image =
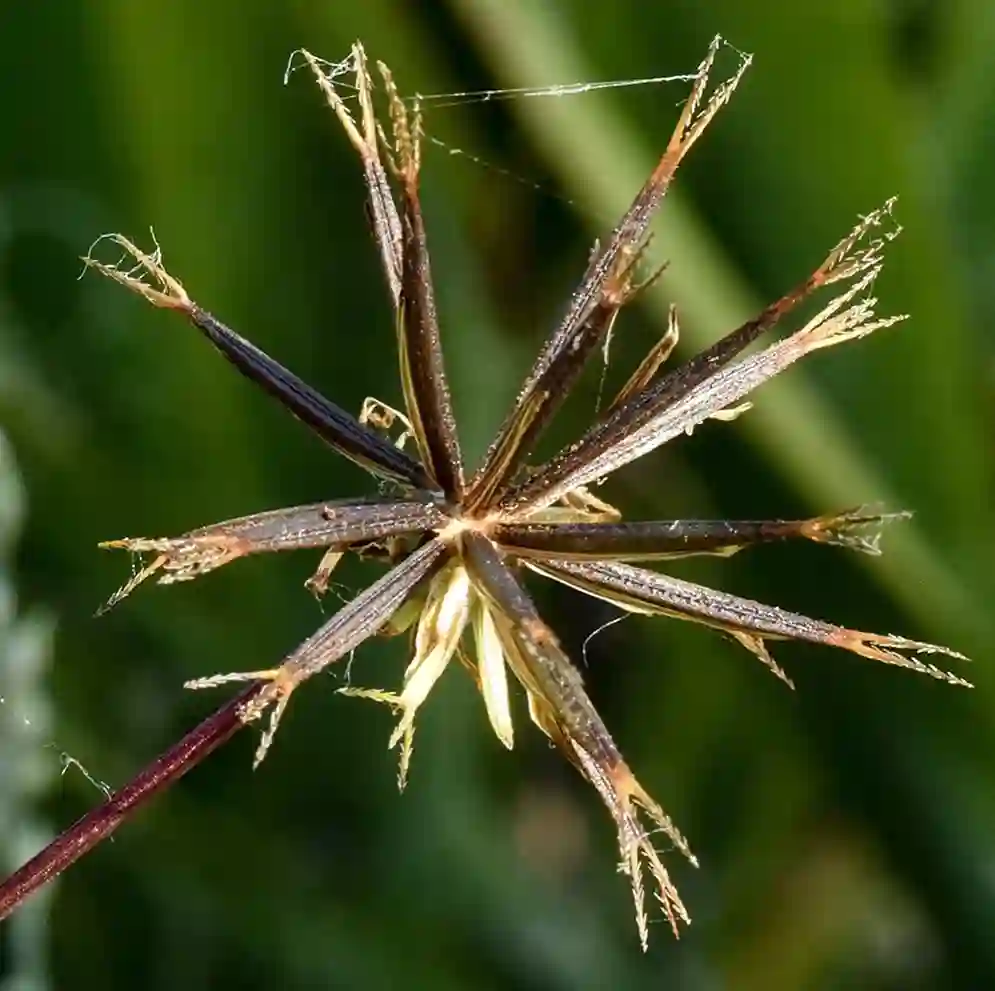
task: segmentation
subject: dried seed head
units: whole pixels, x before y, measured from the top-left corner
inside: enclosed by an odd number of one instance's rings
[[[927,654],[961,655],[923,642],[851,630],[625,563],[702,554],[724,554],[775,540],[802,539],[878,553],[877,527],[898,516],[861,509],[800,520],[664,520],[623,523],[619,511],[587,487],[708,420],[730,420],[750,407],[746,395],[811,351],[867,335],[902,318],[876,318],[872,293],[886,244],[897,235],[889,202],[859,222],[813,273],[772,304],[683,365],[661,370],[679,336],[675,309],[671,308],[666,332],[587,434],[546,463],[520,476],[538,438],[592,355],[607,347],[618,312],[643,288],[634,272],[648,245],[650,223],[684,158],[737,86],[751,59],[741,53],[734,75],[710,89],[710,73],[723,41],[716,37],[693,79],[692,91],[658,163],[609,237],[598,243],[560,322],[545,344],[477,473],[466,486],[443,360],[419,190],[421,124],[419,110],[402,101],[387,67],[379,66],[389,114],[389,137],[374,111],[373,85],[360,44],[343,63],[327,64],[305,51],[300,54],[361,160],[373,230],[396,319],[403,410],[368,400],[357,420],[197,305],[163,267],[159,249],[148,255],[117,234],[107,238],[126,252],[120,263],[84,262],[160,307],[181,311],[240,372],[275,397],[328,444],[390,486],[391,495],[271,511],[206,527],[175,538],[129,538],[104,545],[157,555],[110,599],[110,606],[152,575],[163,583],[188,580],[247,554],[313,546],[325,553],[308,587],[322,594],[342,554],[376,555],[394,567],[350,601],[275,668],[195,679],[187,687],[201,688],[248,680],[265,682],[238,710],[244,723],[270,716],[254,758],[262,761],[295,688],[377,634],[414,629],[414,650],[399,692],[347,686],[341,692],[389,705],[399,717],[389,743],[400,746],[399,785],[408,777],[417,713],[455,654],[476,678],[491,726],[503,747],[513,746],[508,668],[524,689],[531,718],[599,792],[617,828],[622,870],[629,876],[643,947],[648,937],[644,871],[673,930],[689,918],[651,838],[660,831],[695,865],[687,843],[661,808],[638,783],[585,690],[582,678],[518,578],[523,566],[628,611],[688,619],[730,634],[790,686],[790,680],[766,649],[771,638],[826,644],[962,686],[968,682],[921,659]],[[799,330],[753,354],[746,350],[820,288],[840,283],[837,295]],[[336,79],[354,73],[358,111],[339,95]],[[406,428],[394,443],[385,434],[396,420]],[[465,630],[476,649],[471,657],[460,648]]]

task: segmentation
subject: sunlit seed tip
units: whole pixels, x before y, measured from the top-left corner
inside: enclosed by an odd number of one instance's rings
[[[385,690],[352,686],[344,686],[336,690],[337,694],[349,697],[367,699],[386,704],[396,709],[401,706],[401,700],[397,694]]]
[[[183,687],[187,689],[198,690],[217,687],[226,684],[237,682],[264,681],[273,681],[280,676],[281,670],[277,668],[248,672],[233,672],[220,674],[189,680],[184,683]]]
[[[392,732],[389,738],[387,746],[388,750],[393,749],[405,738],[414,731],[414,713],[411,709],[406,709],[397,725]]]
[[[404,699],[398,694],[381,689],[346,686],[338,689],[337,693],[350,697],[367,699],[388,705],[393,711],[402,713],[402,720],[392,733],[388,743],[388,750],[393,749],[399,742],[401,746],[399,759],[397,783],[399,790],[403,791],[408,780],[413,749],[414,725],[413,718],[404,722],[407,712]]]
[[[152,238],[156,248],[152,254],[145,253],[126,237],[116,233],[103,235],[94,241],[87,253],[82,259],[85,271],[91,267],[142,296],[157,307],[189,311],[192,304],[181,283],[168,274],[162,263],[161,250],[152,232]],[[97,246],[107,240],[124,250],[125,255],[114,264],[103,262],[94,258],[93,253]],[[123,268],[129,256],[135,263],[130,269]]]
[[[414,726],[410,725],[404,735],[398,765],[397,782],[398,790],[404,792],[410,773],[411,760],[413,753],[413,748]]]
[[[287,85],[292,74],[305,66],[310,67],[316,76],[329,82],[343,75],[353,74],[356,70],[355,46],[348,57],[339,62],[332,62],[319,58],[306,49],[300,48],[290,52],[283,76],[283,84]]]
[[[913,514],[908,511],[883,512],[872,506],[863,506],[855,509],[816,518],[809,522],[802,532],[807,538],[817,542],[844,547],[874,556],[882,554],[880,544],[884,525],[909,519]]]
[[[287,707],[292,691],[292,686],[285,691],[281,691],[275,696],[275,700],[266,729],[261,733],[260,741],[255,751],[252,764],[253,770],[258,769],[268,753]],[[244,707],[242,718],[247,722],[258,718],[273,699],[268,698],[261,702],[254,700]],[[252,708],[258,704],[258,708]]]
[[[662,810],[639,784],[626,764],[620,760],[608,763],[592,754],[569,734],[566,740],[573,750],[585,775],[594,786],[610,811],[616,826],[621,857],[620,869],[629,879],[641,943],[645,949],[648,939],[648,918],[645,907],[644,870],[648,872],[655,883],[655,895],[676,936],[679,922],[689,922],[689,917],[659,855],[653,845],[651,837],[640,821],[638,813],[641,809],[693,863],[697,865],[684,838]]]
[[[644,811],[651,821],[657,825],[674,845],[694,866],[698,866],[698,862],[691,849],[687,840],[658,803],[649,795],[634,776],[628,766],[622,763],[614,775],[620,795],[627,798]]]
[[[968,660],[964,655],[943,646],[911,640],[895,635],[879,635],[841,628],[832,641],[837,645],[860,655],[917,672],[958,687],[974,687],[969,681],[931,663],[921,660],[919,655],[941,654],[956,660]]]
[[[137,553],[152,551],[165,551],[171,542],[168,538],[119,538],[98,543],[99,549],[123,549]]]
[[[891,198],[880,208],[861,218],[859,223],[831,252],[819,270],[819,283],[823,285],[853,277],[863,271],[880,264],[884,247],[896,238],[901,231],[901,227],[894,220],[891,213],[896,198]],[[890,230],[878,230],[886,219],[893,224]],[[876,237],[866,240],[868,233],[874,229]]]
[[[774,659],[768,650],[763,638],[753,633],[745,631],[736,631],[731,634],[735,639],[761,661],[774,675],[791,689],[795,690],[794,682]]]
[[[900,650],[906,650],[916,654],[940,654],[961,661],[971,661],[967,656],[952,649],[944,646],[911,640],[893,634],[886,637],[882,641]]]
[[[99,618],[129,595],[140,585],[167,565],[168,561],[167,555],[161,554],[148,565],[133,574],[129,580],[110,596],[108,600],[94,614]]]
[[[109,601],[106,608],[117,603],[154,574],[158,574],[157,580],[158,584],[172,584],[191,580],[231,562],[247,552],[247,548],[243,542],[224,536],[200,536],[196,537],[161,538],[125,538],[103,542],[100,547],[106,549],[124,549],[137,554],[153,552],[158,555],[151,564],[137,572]]]

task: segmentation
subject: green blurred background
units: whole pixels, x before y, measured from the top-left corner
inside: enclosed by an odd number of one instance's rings
[[[0,9],[0,738],[0,856],[12,867],[101,797],[66,755],[116,787],[224,698],[183,692],[186,677],[269,665],[322,622],[322,609],[301,586],[315,562],[309,554],[246,561],[188,586],[142,590],[99,622],[91,613],[128,574],[128,558],[97,551],[101,538],[165,534],[265,508],[370,491],[370,483],[231,371],[187,326],[81,269],[78,258],[101,232],[156,233],[170,269],[200,302],[351,409],[368,394],[398,400],[389,307],[363,217],[360,173],[344,138],[305,72],[281,84],[288,53],[299,45],[338,60],[356,37],[392,67],[404,91],[430,93],[692,72],[716,31],[757,58],[740,91],[690,157],[656,227],[652,258],[672,260],[670,272],[620,324],[607,379],[613,385],[658,335],[671,298],[682,308],[684,353],[717,337],[809,271],[858,217],[895,193],[904,229],[879,285],[882,312],[911,312],[907,324],[809,361],[757,395],[757,407],[733,426],[712,425],[614,478],[602,492],[631,516],[806,516],[873,500],[917,514],[885,535],[885,556],[872,560],[821,547],[773,547],[679,573],[850,625],[946,642],[975,657],[973,694],[825,650],[782,644],[776,654],[799,685],[793,695],[741,649],[704,629],[631,617],[587,646],[589,689],[637,773],[692,839],[700,871],[669,858],[695,922],[678,944],[657,925],[648,956],[639,952],[625,880],[616,876],[614,835],[595,795],[521,718],[515,752],[500,749],[468,678],[449,674],[423,712],[409,790],[397,795],[387,710],[334,694],[340,673],[299,694],[263,768],[250,772],[253,735],[246,732],[151,806],[0,930],[2,988],[388,988],[977,989],[995,986],[995,712],[991,657],[995,217],[995,6],[982,0],[855,0],[815,5],[723,0],[583,4],[482,0],[168,3],[40,1]],[[447,354],[466,449],[479,455],[583,267],[593,237],[610,229],[666,141],[686,83],[561,98],[466,104],[429,112],[427,133],[488,163],[426,146],[424,195]],[[612,613],[544,587],[542,605],[574,651]],[[362,648],[351,671],[357,685],[396,686],[406,653],[395,641]],[[559,421],[548,446],[582,430],[595,413],[596,372]],[[356,565],[340,574],[346,595],[376,572]]]

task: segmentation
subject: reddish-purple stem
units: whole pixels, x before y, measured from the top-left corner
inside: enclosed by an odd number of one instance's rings
[[[148,765],[126,785],[59,835],[46,847],[0,884],[0,919],[6,918],[31,894],[54,878],[107,837],[132,813],[156,794],[177,780],[235,734],[244,724],[239,714],[244,705],[258,694],[264,684],[257,682],[228,702]]]

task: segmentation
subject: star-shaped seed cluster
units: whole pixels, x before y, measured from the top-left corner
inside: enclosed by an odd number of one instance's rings
[[[901,319],[875,317],[872,290],[886,244],[897,234],[889,202],[866,217],[793,289],[703,352],[671,368],[666,362],[679,336],[675,309],[661,338],[583,437],[537,467],[527,463],[542,432],[608,336],[618,314],[654,277],[637,279],[651,221],[682,160],[732,94],[751,60],[740,55],[733,75],[713,88],[709,78],[723,42],[716,38],[695,75],[691,91],[657,165],[610,236],[595,248],[560,323],[548,338],[479,468],[465,472],[444,366],[419,189],[421,124],[417,101],[403,101],[386,66],[378,65],[386,116],[378,119],[365,52],[357,43],[347,61],[333,66],[301,53],[362,163],[373,234],[395,311],[403,412],[370,399],[358,418],[340,408],[199,306],[164,266],[158,248],[149,255],[118,234],[109,236],[127,255],[115,265],[87,257],[87,263],[163,308],[180,312],[245,376],[263,388],[338,452],[380,480],[378,494],[263,512],[162,539],[130,538],[106,543],[152,557],[107,603],[112,606],[150,576],[162,583],[190,580],[248,554],[307,548],[325,550],[308,587],[321,595],[337,562],[349,552],[386,561],[390,568],[274,668],[208,677],[189,683],[194,689],[245,679],[266,684],[240,711],[245,722],[270,714],[255,757],[262,761],[294,689],[378,632],[411,630],[413,654],[399,691],[350,688],[343,691],[388,703],[398,714],[390,745],[400,748],[400,784],[407,778],[418,712],[453,657],[459,659],[479,686],[491,727],[508,749],[515,741],[509,696],[515,681],[525,694],[531,719],[596,789],[617,826],[621,865],[631,884],[641,941],[647,944],[646,876],[674,932],[689,918],[651,836],[659,831],[694,864],[687,841],[632,773],[585,690],[581,675],[537,610],[521,578],[529,570],[632,612],[693,620],[731,635],[790,685],[766,646],[771,639],[792,639],[829,645],[956,684],[968,684],[925,659],[948,649],[895,636],[855,631],[685,581],[633,564],[702,554],[727,555],[756,544],[802,539],[877,553],[879,525],[895,515],[859,509],[801,520],[660,520],[629,522],[588,487],[709,419],[729,419],[749,408],[744,398],[762,383],[813,351],[866,336]],[[831,286],[831,300],[793,332],[759,350],[744,352],[818,290]],[[346,72],[355,78],[354,92],[341,82]]]

